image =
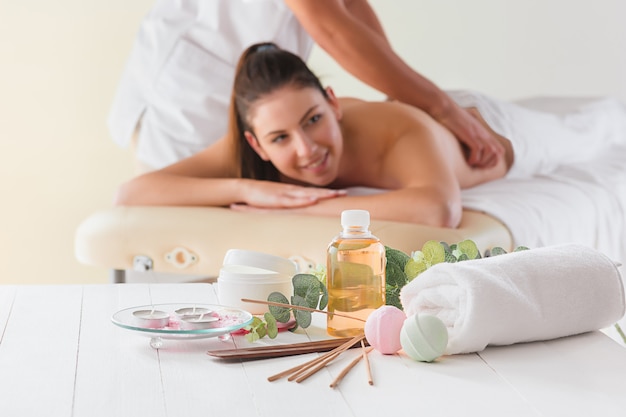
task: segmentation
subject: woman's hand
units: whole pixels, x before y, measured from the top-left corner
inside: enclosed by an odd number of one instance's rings
[[[261,181],[251,180],[242,192],[243,196],[243,204],[237,204],[231,205],[231,208],[244,210],[248,208],[267,209],[295,208],[308,206],[316,204],[318,201],[347,195],[345,190],[337,190],[325,188],[307,187],[268,181]]]

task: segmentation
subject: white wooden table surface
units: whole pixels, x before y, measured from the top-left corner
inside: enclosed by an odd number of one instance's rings
[[[159,416],[185,417],[200,416],[377,416],[626,416],[626,349],[600,332],[544,342],[489,348],[479,354],[449,356],[431,364],[414,362],[402,353],[387,357],[372,351],[370,356],[374,385],[368,386],[363,363],[356,366],[336,389],[329,388],[329,383],[359,352],[358,348],[344,353],[337,362],[300,384],[283,380],[269,383],[266,377],[311,359],[314,354],[262,360],[226,362],[206,355],[206,351],[251,345],[240,335],[226,342],[216,338],[184,341],[166,339],[163,348],[156,350],[149,347],[149,337],[112,325],[110,318],[119,309],[155,303],[218,303],[213,286],[209,284],[114,284],[77,286],[0,286],[0,416],[92,417]],[[314,313],[317,324],[300,333],[282,332],[276,340],[256,343],[289,343],[326,338],[323,315]]]

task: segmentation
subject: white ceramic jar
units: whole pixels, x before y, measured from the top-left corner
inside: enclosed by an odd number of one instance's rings
[[[275,291],[281,292],[289,299],[293,293],[292,278],[297,272],[297,264],[289,259],[254,251],[235,249],[231,249],[226,254],[217,281],[220,304],[239,308],[256,315],[265,313],[268,309],[266,305],[253,303],[242,302],[241,298],[245,298],[266,301],[269,294]]]

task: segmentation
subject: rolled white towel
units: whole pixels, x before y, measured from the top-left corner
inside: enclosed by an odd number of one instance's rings
[[[446,354],[466,353],[481,351],[488,345],[508,345],[513,343],[552,339],[600,329],[617,322],[625,314],[624,287],[616,264],[605,255],[593,249],[577,244],[564,244],[456,263],[440,263],[428,269],[404,287],[401,293],[401,301],[407,316],[418,313],[435,315],[443,321],[450,333]]]

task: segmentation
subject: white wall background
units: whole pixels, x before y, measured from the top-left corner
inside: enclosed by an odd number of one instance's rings
[[[511,99],[541,95],[563,95],[572,96],[611,95],[626,100],[626,2],[621,0],[369,0],[377,12],[395,49],[410,65],[445,89],[475,89],[503,99]],[[312,55],[312,64],[320,75],[326,75],[326,69],[334,74],[324,78],[344,95],[361,93],[365,87],[349,79],[344,73],[337,75],[336,67],[326,55],[317,50]],[[370,98],[381,97],[367,89]]]
[[[131,151],[117,148],[107,136],[105,118],[140,19],[151,6],[153,0],[56,0],[0,0],[0,214],[0,283],[58,283],[107,282],[107,270],[78,264],[73,257],[73,235],[80,221],[94,211],[109,206],[114,190],[119,183],[133,174]],[[626,101],[626,2],[621,0],[371,0],[397,52],[413,66],[444,89],[471,88],[505,99],[539,95],[613,95]],[[341,95],[355,95],[373,99],[382,97],[346,75],[321,50],[314,50],[310,65]]]

